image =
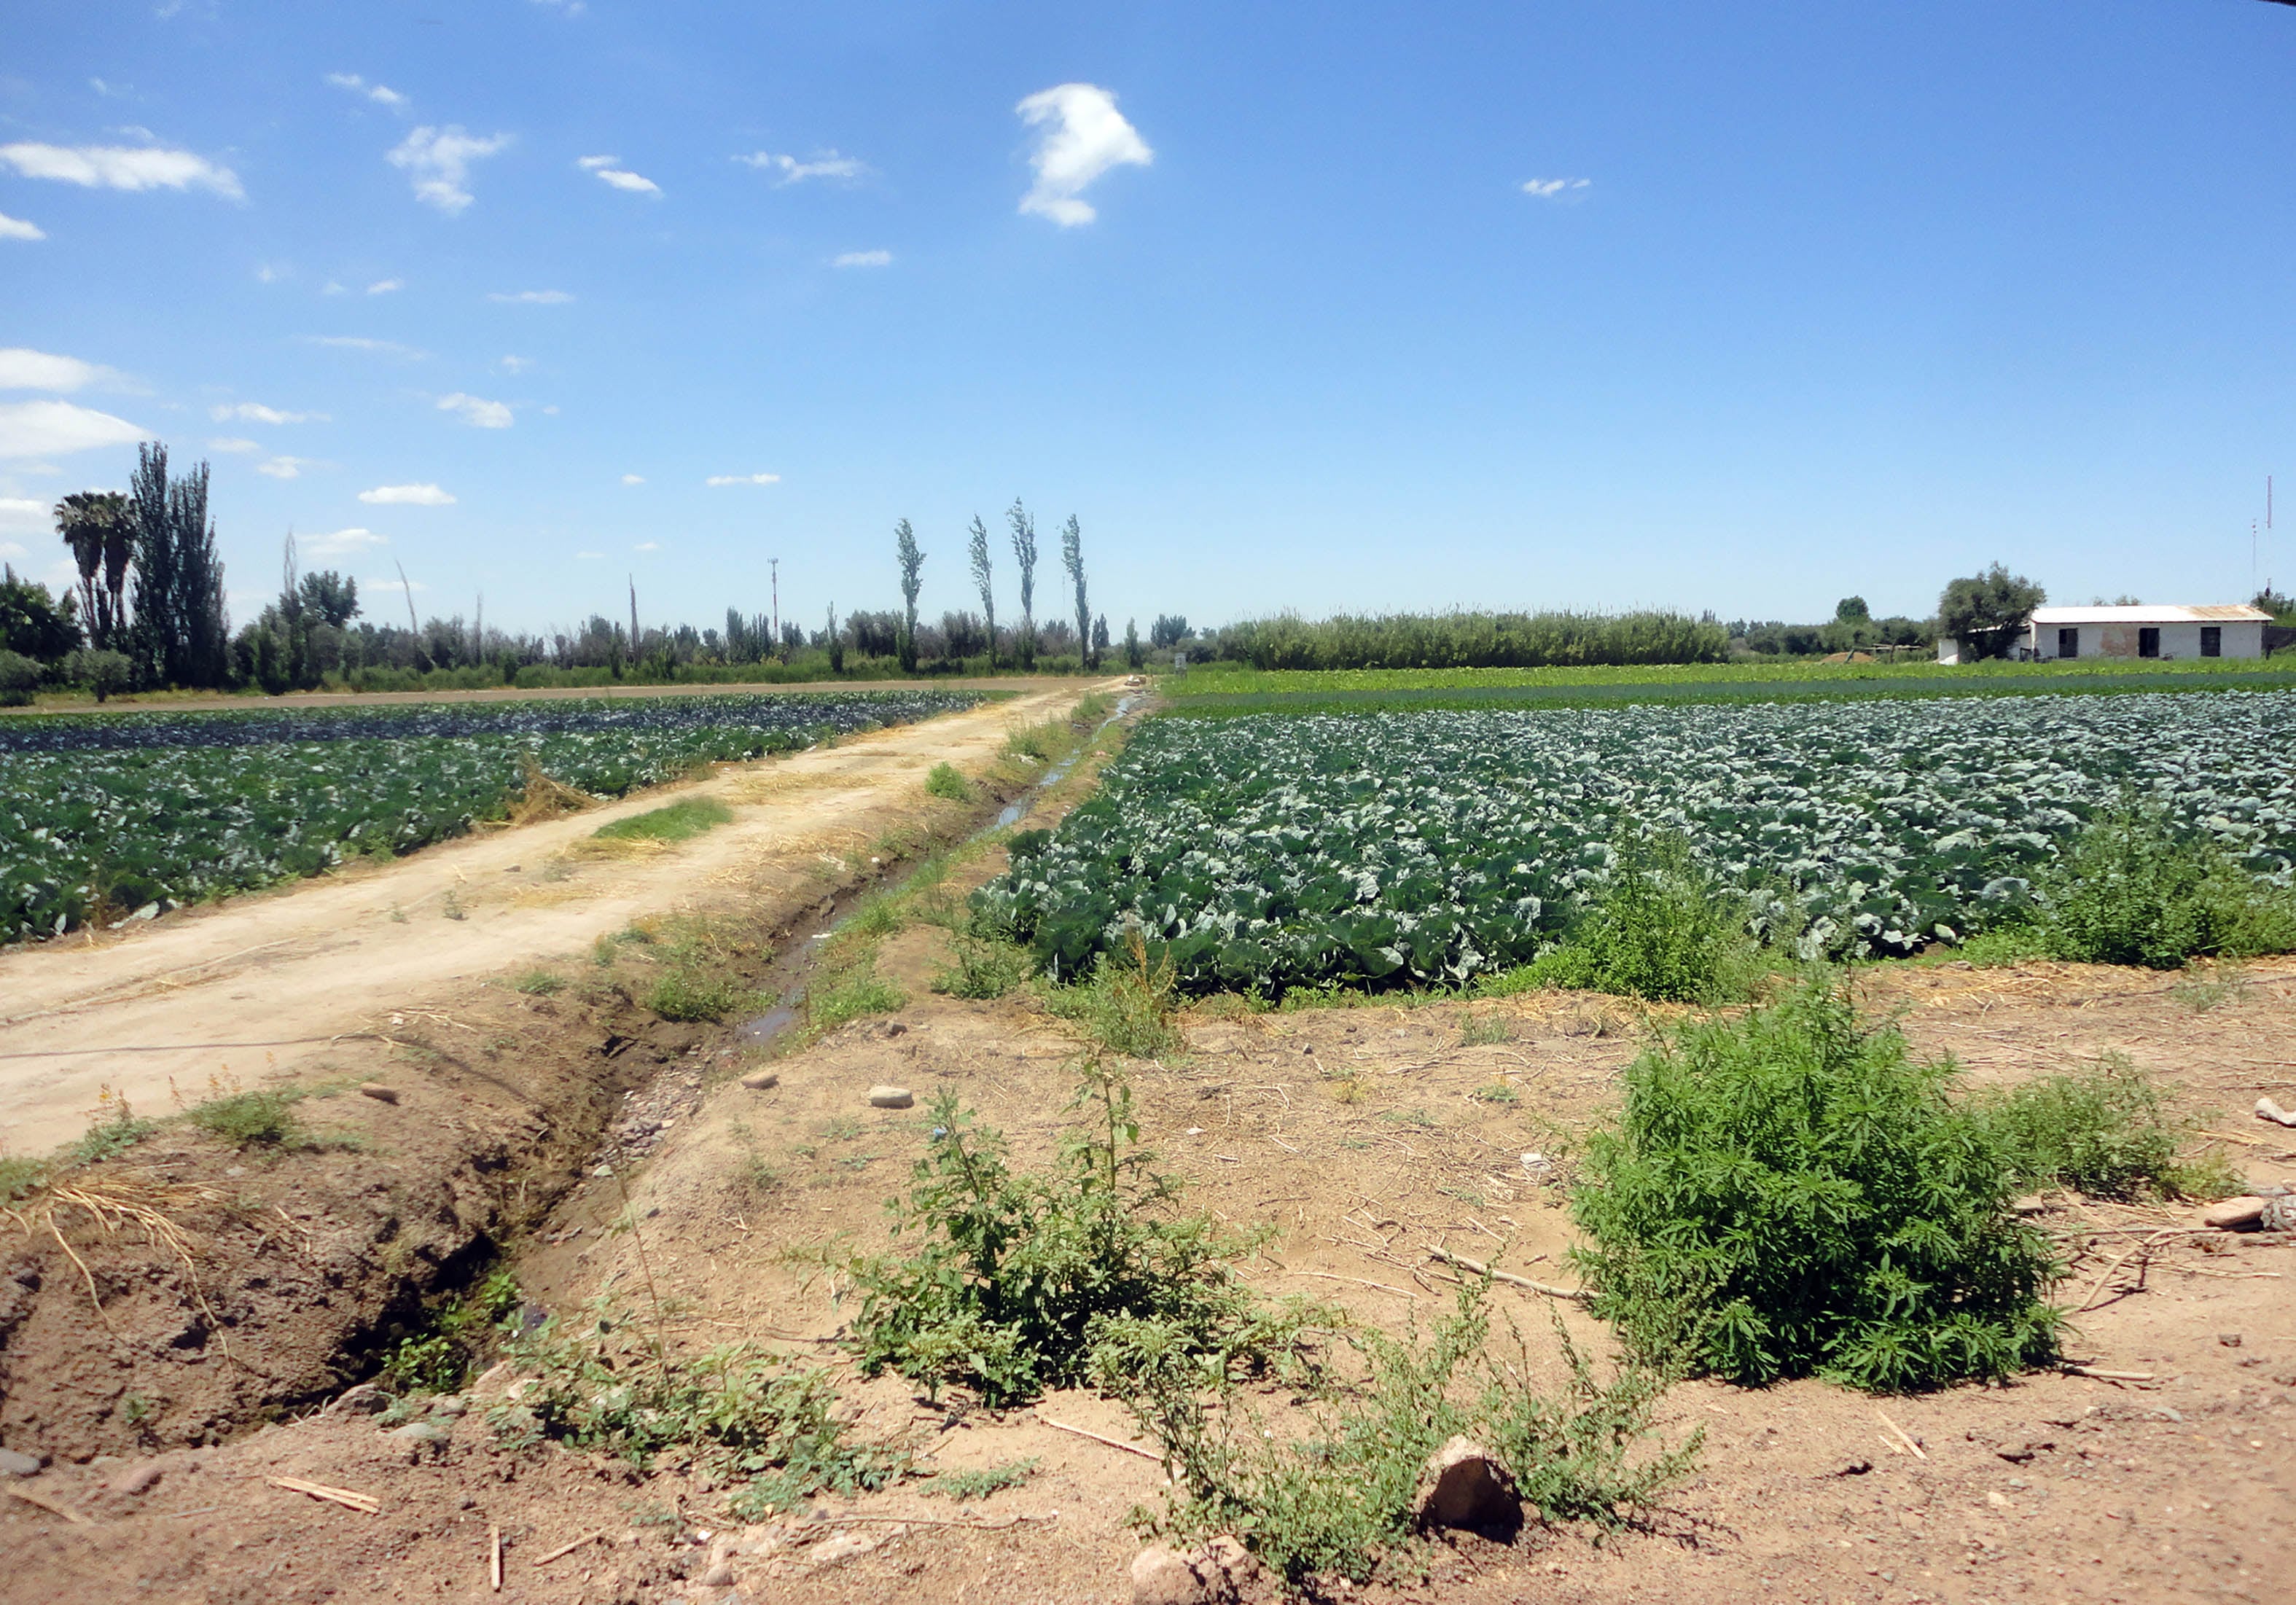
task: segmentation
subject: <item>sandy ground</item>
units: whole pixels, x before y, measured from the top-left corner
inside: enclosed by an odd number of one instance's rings
[[[473,979],[578,949],[638,917],[795,884],[820,856],[867,846],[855,824],[909,797],[936,761],[978,768],[996,752],[1008,727],[1046,718],[1073,704],[1078,685],[1024,684],[1022,695],[968,711],[840,741],[835,746],[726,768],[707,782],[640,793],[593,811],[523,827],[488,830],[377,868],[361,868],[130,928],[0,953],[0,1153],[38,1154],[80,1134],[106,1090],[145,1112],[165,1109],[172,1087],[192,1091],[291,1072],[348,1034],[391,1032],[394,1019]],[[734,807],[735,820],[668,854],[619,858],[584,856],[580,844],[608,821],[661,806],[670,792],[717,796]]]

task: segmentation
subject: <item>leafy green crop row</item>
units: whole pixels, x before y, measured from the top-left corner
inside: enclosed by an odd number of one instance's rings
[[[1085,970],[1136,930],[1168,945],[1184,987],[1450,984],[1533,958],[1606,886],[1620,830],[1678,831],[1717,881],[1748,894],[1756,935],[1819,954],[1904,954],[1932,940],[1955,941],[2027,909],[2034,874],[2095,814],[2131,790],[2221,843],[2247,871],[2286,886],[2296,877],[2296,692],[2092,698],[1716,705],[1152,721],[1103,774],[1103,788],[1046,842],[1023,841],[1013,871],[977,894],[977,907],[1064,975]]]
[[[8,721],[12,749],[0,748],[0,941],[58,935],[100,912],[183,904],[318,872],[357,856],[402,854],[500,815],[521,786],[523,756],[531,754],[549,777],[584,791],[610,796],[676,777],[705,762],[744,759],[813,744],[826,735],[910,720],[980,701],[973,692],[905,692],[504,703],[454,714],[457,733],[421,733],[422,708],[385,710],[395,717],[345,720],[330,709],[311,723],[330,739],[277,739],[277,715],[262,725],[275,739],[250,742],[242,715],[142,715],[135,726],[74,718],[70,733],[41,729],[49,720]]]

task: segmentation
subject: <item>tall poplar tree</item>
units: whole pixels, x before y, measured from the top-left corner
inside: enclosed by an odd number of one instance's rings
[[[1071,513],[1062,531],[1062,552],[1063,567],[1073,585],[1080,665],[1086,669],[1095,667],[1092,619],[1087,600],[1086,580],[1081,557],[1079,520]]]
[[[1021,626],[1015,643],[1019,666],[1024,670],[1033,668],[1037,646],[1033,614],[1034,573],[1037,558],[1037,538],[1032,518],[1017,497],[1007,514],[1012,534],[1012,543],[1021,578]]]
[[[914,673],[918,666],[916,638],[917,626],[917,600],[921,585],[921,570],[925,553],[919,548],[910,521],[904,517],[896,527],[897,559],[900,571],[900,586],[905,602],[904,626],[898,648],[898,660],[903,673]]]
[[[980,598],[985,623],[990,670],[996,667],[996,623],[992,581],[992,566],[988,529],[977,513],[970,526],[970,559],[972,574]]]

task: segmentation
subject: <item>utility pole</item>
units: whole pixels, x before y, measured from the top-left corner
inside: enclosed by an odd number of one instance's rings
[[[771,575],[771,610],[773,624],[773,648],[776,653],[780,651],[782,643],[781,629],[778,614],[778,585],[777,580],[778,557],[768,558]]]
[[[638,616],[633,572],[628,577],[630,612],[630,655],[634,663],[639,655]]]

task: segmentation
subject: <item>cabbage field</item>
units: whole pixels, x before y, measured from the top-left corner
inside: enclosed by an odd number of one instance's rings
[[[917,719],[981,701],[979,692],[902,691],[422,704],[292,710],[45,716],[0,719],[0,941],[61,934],[100,910],[178,905],[318,872],[356,856],[398,855],[467,830],[475,820],[500,816],[521,786],[524,758],[530,755],[554,781],[607,797],[673,778],[707,762],[746,759],[811,745],[826,736]]]
[[[1136,929],[1168,945],[1183,984],[1193,988],[1447,984],[1530,960],[1606,882],[1616,832],[1677,831],[1719,882],[1747,893],[1757,934],[1793,941],[1806,953],[1894,954],[1972,934],[2030,900],[2032,873],[2096,810],[2134,792],[2222,841],[2251,872],[2285,885],[2296,872],[2296,691],[2005,699],[1634,706],[1537,711],[1443,711],[1151,721],[1103,774],[1102,788],[1047,840],[1023,839],[1011,872],[977,893],[977,905],[1062,974],[1075,975]]]

